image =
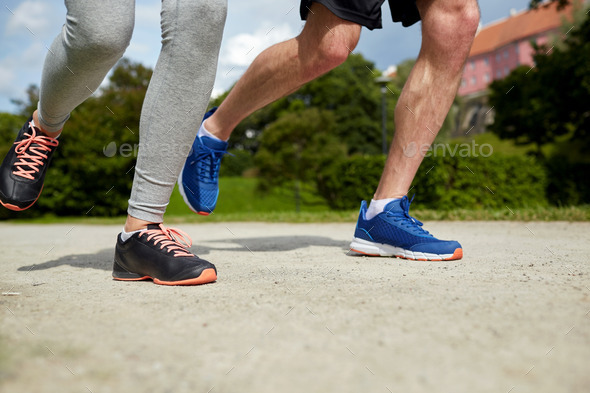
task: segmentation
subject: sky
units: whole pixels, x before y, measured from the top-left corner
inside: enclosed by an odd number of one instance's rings
[[[43,61],[48,48],[64,23],[66,10],[62,0],[0,0],[0,112],[15,112],[17,108],[10,99],[23,99],[27,87],[31,84],[39,85]],[[228,14],[222,44],[213,94],[217,95],[228,89],[242,74],[255,57],[268,46],[296,36],[302,30],[303,24],[299,17],[299,0],[228,0]],[[374,63],[378,69],[384,70],[409,58],[415,58],[419,50],[421,37],[419,23],[407,29],[392,21],[386,1],[383,10],[383,29],[370,31],[363,28],[359,43],[355,51]],[[161,0],[137,0],[135,29],[131,43],[125,54],[130,59],[151,67],[156,63],[160,47],[160,16]],[[529,0],[479,0],[482,25],[510,15],[510,9],[523,10],[528,6]]]

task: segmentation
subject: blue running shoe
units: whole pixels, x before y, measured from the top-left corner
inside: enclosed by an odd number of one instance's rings
[[[201,137],[197,136],[181,172],[178,180],[179,190],[185,202],[191,210],[198,214],[205,215],[209,215],[215,209],[219,192],[219,187],[218,182],[221,159],[227,152],[228,143],[205,136]],[[215,107],[205,114],[203,121],[212,115],[217,108]]]
[[[422,228],[422,223],[409,215],[410,200],[405,195],[403,198],[395,200],[386,205],[384,211],[371,219],[366,219],[367,206],[366,201],[362,201],[357,224],[353,240],[350,245],[350,250],[356,253],[372,256],[391,256],[414,260],[423,260],[436,261],[461,259],[463,255],[461,245],[456,241],[447,241],[437,239],[428,232]]]

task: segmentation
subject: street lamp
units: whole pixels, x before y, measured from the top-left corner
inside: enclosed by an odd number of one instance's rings
[[[393,79],[383,74],[382,76],[375,78],[375,82],[379,85],[381,89],[382,105],[382,151],[384,155],[387,155],[387,118],[386,95],[388,90],[386,85]]]

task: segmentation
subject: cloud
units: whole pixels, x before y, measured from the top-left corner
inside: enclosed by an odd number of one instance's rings
[[[159,30],[160,26],[161,1],[155,1],[150,4],[141,3],[136,5],[135,13],[136,17],[136,28],[141,27],[155,28]]]
[[[218,70],[212,96],[216,96],[221,94],[230,88],[237,80],[257,56],[265,49],[275,44],[297,36],[294,26],[287,23],[279,24],[272,24],[268,21],[262,23],[251,33],[239,33],[225,38],[220,51]]]
[[[31,74],[40,76],[43,60],[47,51],[42,44],[38,42],[34,42],[28,47],[23,49],[20,53],[0,59],[0,75],[3,75],[0,79],[0,93],[10,98],[21,97],[24,93],[26,86],[23,82],[22,77],[24,75],[30,76]],[[39,84],[39,80],[29,82]]]
[[[132,40],[129,46],[126,51],[125,55],[129,57],[139,57],[150,54],[155,50],[156,45],[150,45],[147,43],[141,42],[138,40]],[[148,66],[154,66],[151,64],[143,64]]]
[[[226,91],[225,89],[217,88],[213,88],[211,95],[211,98],[215,98],[220,96],[221,95]]]
[[[15,66],[21,69],[31,69],[40,70],[45,58],[48,51],[42,43],[38,42],[33,42],[19,54],[13,59]]]
[[[268,24],[264,27],[258,29],[253,33],[241,33],[231,37],[227,41],[227,43],[222,51],[220,59],[220,64],[241,67],[245,67],[249,65],[260,52],[274,44],[294,37],[296,34],[289,24],[285,23],[277,26],[272,26]]]
[[[15,96],[16,90],[14,82],[16,78],[16,74],[13,66],[9,65],[2,61],[0,64],[0,75],[2,75],[2,78],[0,78],[0,94],[7,97],[11,97]]]
[[[4,12],[0,12],[0,111],[14,110],[7,97],[21,97],[29,84],[40,82],[40,73],[46,51],[45,46],[50,44],[64,22],[65,10],[64,3],[56,0],[6,0],[2,7]],[[299,18],[299,0],[253,0],[248,2],[230,1],[223,43],[221,48],[217,78],[213,92],[217,94],[228,89],[246,69],[260,52],[273,44],[296,36],[303,26]],[[402,29],[398,24],[392,25],[386,1],[383,12],[384,29],[370,32],[364,29],[355,52],[361,53],[368,59],[376,63],[378,68],[383,69],[392,64],[397,64],[405,58],[416,56],[420,46],[420,28]],[[136,5],[136,25],[131,45],[126,54],[133,60],[151,67],[155,66],[160,46],[160,20],[161,0],[143,0]],[[499,0],[492,2],[480,2],[483,23],[508,14],[510,8],[524,9],[530,0]]]
[[[45,39],[48,35],[52,35],[55,30],[55,20],[58,16],[54,7],[47,2],[43,1],[33,1],[29,0],[23,2],[14,9],[10,9],[11,15],[6,23],[4,35],[8,37],[27,35],[31,34],[40,39]]]

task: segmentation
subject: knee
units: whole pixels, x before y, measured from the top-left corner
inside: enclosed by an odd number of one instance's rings
[[[328,35],[329,39],[323,40],[317,51],[318,61],[320,64],[324,64],[326,68],[332,69],[340,65],[345,62],[356,46],[356,40],[352,39],[349,37],[331,37],[330,32]]]
[[[109,58],[118,59],[123,55],[131,40],[134,25],[133,20],[122,23],[117,23],[109,24],[105,29],[105,26],[88,25],[66,30],[66,36],[65,43],[69,50],[80,53],[91,58]]]
[[[457,24],[456,26],[459,26],[459,33],[471,44],[476,33],[479,25],[480,19],[480,13],[478,5],[476,1],[469,1],[457,10],[454,17]]]
[[[194,34],[196,39],[197,35],[202,39],[209,35],[216,37],[222,35],[227,13],[227,0],[188,1],[184,0],[175,0],[177,1],[164,2],[162,16],[162,34],[164,41],[168,36],[177,35],[181,29],[184,34]],[[199,28],[195,28],[195,23],[203,27]]]
[[[318,42],[317,38],[310,43],[302,46],[307,50],[300,54],[303,65],[303,72],[307,79],[311,80],[335,68],[345,62],[349,55],[355,48],[358,42],[359,35],[354,29],[346,30],[342,29],[341,31],[332,30],[325,33]]]
[[[460,70],[469,54],[479,23],[479,9],[476,0],[458,0],[444,3],[436,1],[430,2],[431,6],[424,11],[422,28],[423,36],[423,47],[424,53],[429,53],[435,56],[435,61],[439,62],[441,57],[445,58],[445,68]]]
[[[479,8],[475,0],[457,1],[444,4],[433,2],[433,9],[430,9],[424,21],[424,27],[432,37],[442,44],[457,48],[470,48],[478,27],[480,18]]]

